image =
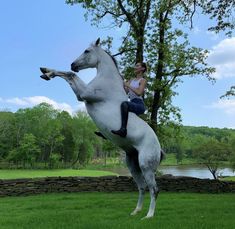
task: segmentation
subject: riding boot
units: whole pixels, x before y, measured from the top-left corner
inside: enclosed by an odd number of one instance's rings
[[[98,136],[106,140],[108,139],[101,133],[102,132],[97,131],[93,132]]]
[[[118,130],[117,131],[113,130],[111,131],[112,133],[120,136],[124,138],[124,136],[125,138],[127,134],[127,130],[126,127],[127,129],[128,113],[128,102],[123,102],[121,105],[121,128]]]

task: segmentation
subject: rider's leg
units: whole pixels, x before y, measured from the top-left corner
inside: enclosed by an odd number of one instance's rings
[[[127,133],[127,126],[128,116],[128,112],[132,112],[136,114],[137,115],[143,114],[145,110],[145,106],[144,105],[143,100],[139,99],[134,99],[130,101],[132,102],[128,102],[126,101],[121,104],[121,127],[120,129],[116,131],[112,130],[111,132],[118,135],[122,137],[126,137]]]
[[[111,132],[118,135],[122,137],[126,137],[127,133],[127,128],[126,130],[128,118],[128,111],[129,111],[128,109],[129,105],[128,107],[128,102],[126,101],[124,102],[122,102],[121,107],[121,128],[118,130],[117,131],[113,130]]]

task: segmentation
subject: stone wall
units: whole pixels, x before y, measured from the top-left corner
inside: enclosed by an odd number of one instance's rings
[[[26,179],[4,180],[0,180],[0,197],[7,196],[21,196],[45,193],[74,192],[108,192],[137,191],[136,185],[132,177],[120,176],[108,176],[104,177],[54,177],[44,178]],[[161,191],[176,192],[189,192],[212,193],[235,193],[235,182],[222,182],[214,180],[204,179],[200,179],[188,177],[183,177],[164,176],[156,178]]]

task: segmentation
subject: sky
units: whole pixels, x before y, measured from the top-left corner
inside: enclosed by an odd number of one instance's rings
[[[91,25],[90,21],[85,21],[84,16],[84,10],[78,5],[72,6],[65,4],[65,0],[42,0],[38,1],[22,0],[15,0],[11,1],[1,1],[0,6],[0,65],[1,69],[0,80],[0,110],[16,111],[21,108],[32,107],[42,102],[46,102],[54,106],[54,108],[67,111],[71,114],[79,110],[84,110],[84,104],[77,101],[75,96],[67,83],[62,78],[56,78],[50,81],[45,81],[40,78],[41,74],[39,68],[43,66],[60,70],[70,70],[71,63],[94,41],[99,37],[104,40],[108,36],[115,36],[114,42],[113,52],[117,53],[118,42],[120,43],[124,30],[117,28],[98,28]],[[197,12],[195,16],[194,30],[188,30],[186,26],[184,30],[189,31],[190,43],[198,47],[205,48],[209,50],[208,64],[216,68],[216,72],[213,76],[217,79],[215,84],[213,84],[201,76],[191,77],[185,77],[183,81],[177,88],[178,95],[173,100],[173,104],[177,106],[181,109],[182,119],[182,124],[192,126],[205,126],[221,128],[235,128],[235,98],[225,99],[219,99],[232,85],[235,85],[235,35],[229,38],[221,34],[215,34],[206,30],[210,22]],[[93,69],[80,71],[78,75],[87,83],[95,76],[96,71]]]

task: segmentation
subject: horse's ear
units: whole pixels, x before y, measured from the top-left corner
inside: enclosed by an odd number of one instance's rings
[[[98,46],[100,43],[100,39],[99,37],[96,41],[95,45]]]

